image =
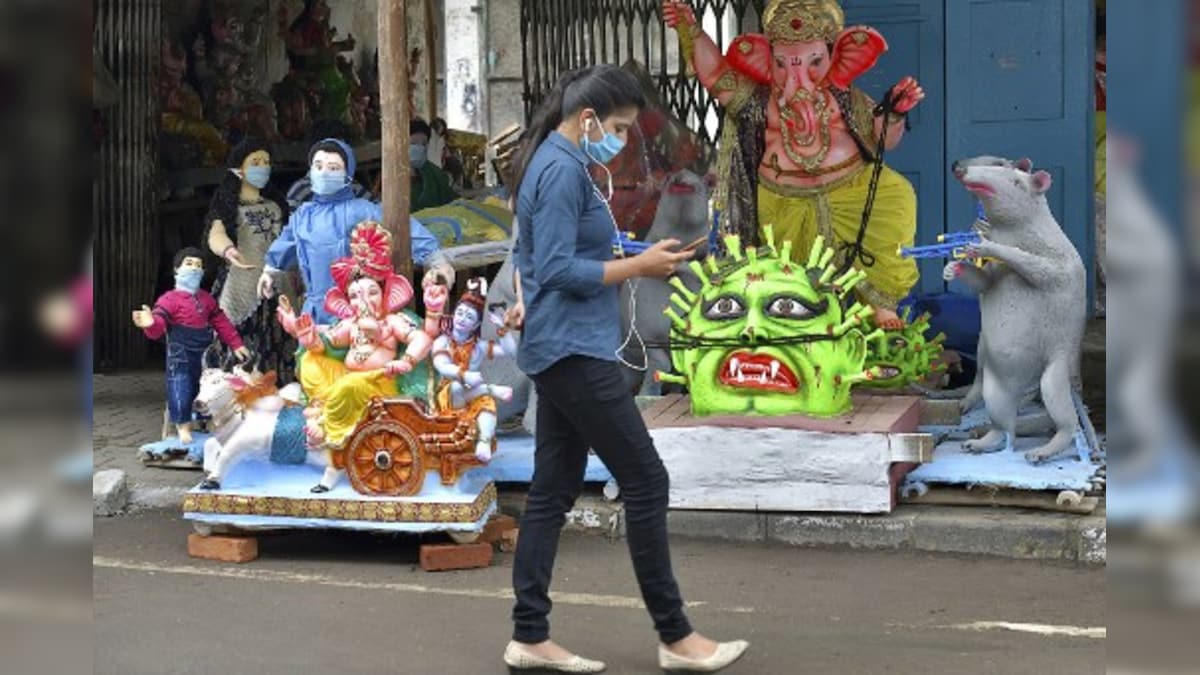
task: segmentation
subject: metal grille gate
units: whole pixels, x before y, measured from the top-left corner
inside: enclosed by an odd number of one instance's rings
[[[154,82],[160,50],[162,0],[97,0],[94,6],[93,42],[96,58],[102,58],[119,86],[119,102],[104,111],[109,132],[101,146],[93,186],[93,212],[95,275],[95,364],[98,369],[143,365],[147,352],[147,342],[130,321],[130,311],[153,301],[159,261],[159,249],[155,189],[158,117]]]
[[[717,104],[694,76],[686,73],[686,67],[678,56],[678,42],[673,30],[664,25],[661,14],[662,0],[521,0],[521,8],[525,117],[527,124],[546,93],[563,73],[583,66],[610,63],[620,65],[635,59],[644,65],[653,77],[662,97],[673,113],[682,120],[704,119],[711,113],[721,114]],[[715,18],[716,27],[709,33],[721,46],[736,35],[757,29],[765,0],[690,0],[697,17]],[[693,125],[709,144],[715,144],[720,132]],[[734,27],[733,31],[724,30],[730,22]]]

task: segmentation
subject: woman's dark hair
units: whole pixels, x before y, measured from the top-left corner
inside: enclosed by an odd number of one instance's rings
[[[227,170],[210,201],[209,210],[205,218],[205,225],[202,244],[206,250],[212,224],[216,219],[222,221],[229,239],[237,244],[237,218],[240,199],[241,179]],[[270,145],[259,139],[247,137],[232,148],[227,158],[226,165],[227,169],[240,169],[248,156],[262,150],[272,155]],[[289,214],[287,202],[283,195],[270,185],[259,191],[263,198],[275,202],[280,209],[283,222],[287,221]]]
[[[203,261],[205,258],[204,254],[199,248],[189,246],[177,251],[173,259],[172,269],[177,270],[187,257],[199,258]]]
[[[571,71],[561,76],[554,88],[550,91],[534,115],[522,147],[512,168],[509,184],[515,204],[523,178],[533,157],[542,143],[567,117],[587,108],[593,108],[601,121],[619,109],[633,107],[640,111],[646,104],[646,98],[636,77],[627,71],[612,65],[600,65]]]

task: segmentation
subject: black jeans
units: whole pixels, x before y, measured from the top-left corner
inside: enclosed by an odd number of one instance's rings
[[[669,478],[617,363],[582,357],[568,357],[533,378],[538,394],[535,469],[520,527],[513,572],[515,597],[513,640],[531,645],[548,639],[551,604],[548,592],[560,535],[567,514],[582,489],[589,447],[593,448],[620,485],[625,507],[627,539],[630,554],[643,599],[663,643],[673,643],[692,633],[671,565],[666,523]]]

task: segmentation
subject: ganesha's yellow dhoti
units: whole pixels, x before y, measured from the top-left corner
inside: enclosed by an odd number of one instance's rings
[[[300,359],[299,370],[301,386],[310,400],[320,401],[323,407],[321,420],[326,442],[339,447],[355,428],[366,411],[373,398],[393,398],[399,396],[396,379],[379,370],[361,372],[349,370],[342,361],[321,353],[307,352]]]
[[[771,183],[761,176],[757,193],[759,225],[772,225],[776,242],[792,241],[792,260],[799,263],[806,262],[817,235],[822,236],[827,245],[853,244],[857,237],[872,172],[868,164],[856,172],[821,188],[795,188]],[[886,165],[882,172],[863,246],[864,250],[874,256],[874,266],[866,267],[858,260],[855,265],[867,273],[867,280],[856,287],[860,300],[873,306],[894,309],[919,279],[916,261],[900,257],[898,247],[913,245],[916,231],[916,197],[910,182]]]

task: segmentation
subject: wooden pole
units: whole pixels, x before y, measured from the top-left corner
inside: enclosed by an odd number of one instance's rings
[[[437,57],[438,51],[436,43],[436,25],[434,7],[434,0],[424,0],[424,21],[426,54],[427,76],[427,120],[431,125],[437,116],[438,105],[437,92]]]
[[[411,113],[409,105],[408,48],[406,17],[408,0],[378,0],[378,30],[382,143],[382,208],[385,228],[393,235],[393,264],[398,274],[411,278],[413,273],[411,248],[410,209],[409,121]]]

